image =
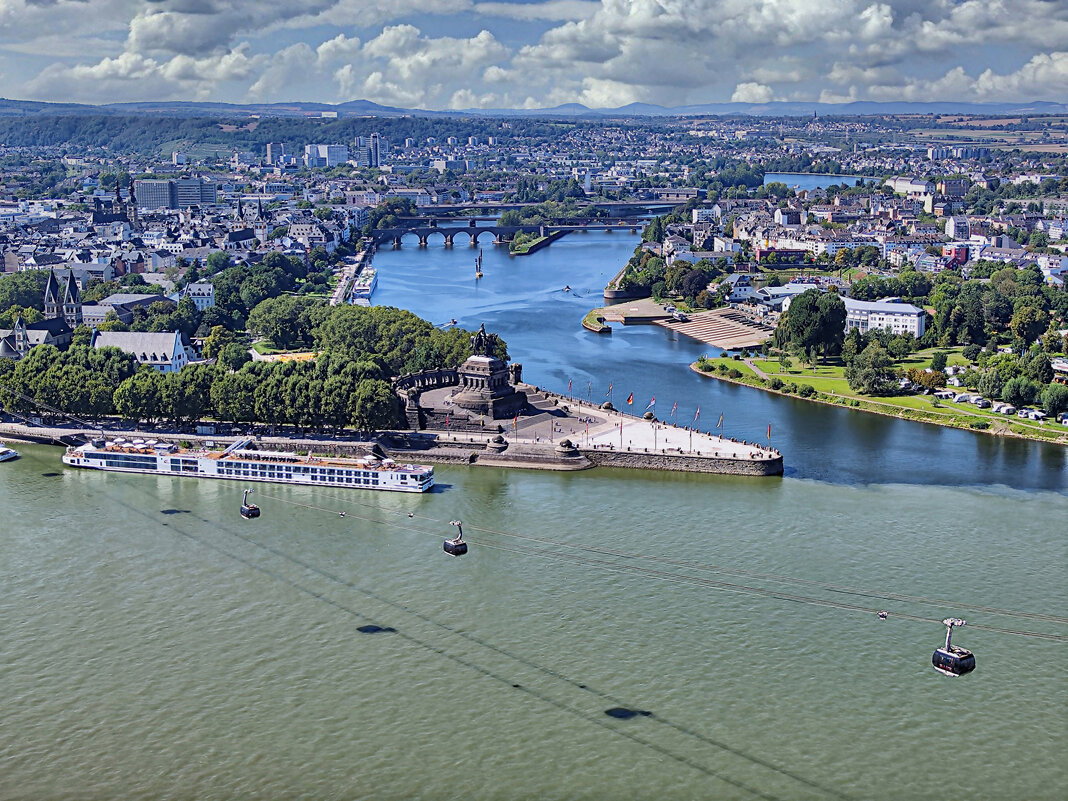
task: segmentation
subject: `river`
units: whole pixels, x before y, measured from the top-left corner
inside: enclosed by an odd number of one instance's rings
[[[382,250],[376,304],[402,305],[439,324],[451,318],[500,333],[531,383],[603,398],[611,382],[617,405],[632,391],[640,408],[655,394],[658,413],[714,425],[721,412],[728,435],[764,440],[768,424],[788,466],[784,478],[748,479],[600,469],[578,474],[437,467],[438,491],[421,496],[262,486],[259,521],[239,519],[240,483],[67,471],[54,447],[18,446],[23,458],[0,466],[0,717],[0,798],[633,799],[924,799],[936,791],[989,799],[1061,799],[1067,791],[1065,650],[1063,639],[1068,591],[1066,463],[1062,450],[826,408],[697,377],[685,368],[705,347],[651,327],[589,335],[578,323],[637,240],[618,233],[571,235],[531,257],[515,258],[488,246],[478,283],[470,247]],[[928,664],[950,613],[970,620],[953,638],[976,653],[978,669],[960,680],[941,677]],[[440,552],[452,520],[462,519],[472,552],[457,560]]]
[[[843,185],[852,186],[859,180],[874,181],[874,178],[852,175],[842,175],[815,173],[777,173],[769,172],[764,175],[764,185],[777,182],[786,184],[789,188],[810,191],[823,188],[832,185]]]

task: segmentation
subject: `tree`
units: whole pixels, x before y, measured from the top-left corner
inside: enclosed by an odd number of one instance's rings
[[[1048,415],[1055,417],[1068,410],[1068,386],[1061,384],[1051,384],[1042,391],[1041,398],[1042,405]]]
[[[1043,310],[1032,305],[1023,305],[1016,310],[1011,319],[1010,329],[1014,335],[1028,344],[1036,340],[1041,334],[1045,332],[1049,324],[1049,315]]]
[[[398,420],[399,414],[398,400],[387,383],[380,380],[360,380],[351,401],[351,411],[353,424],[362,431],[384,430],[394,427]]]
[[[864,394],[875,395],[883,395],[888,393],[892,387],[893,375],[889,353],[877,342],[871,342],[853,361],[844,371],[849,385],[853,390]]]
[[[1048,384],[1053,381],[1054,375],[1051,361],[1048,355],[1044,353],[1039,353],[1028,360],[1025,370],[1025,375],[1040,385]]]
[[[232,342],[223,346],[217,355],[217,364],[223,369],[229,372],[235,372],[252,360],[247,348],[236,342]]]
[[[822,350],[824,356],[841,351],[845,335],[846,308],[843,301],[835,293],[822,293],[815,289],[806,291],[793,298],[787,311],[781,318],[776,333],[776,342],[780,347],[789,346],[802,353],[811,353],[813,349]]]
[[[114,404],[117,413],[124,418],[135,420],[145,419],[151,421],[160,418],[163,402],[162,387],[163,379],[160,373],[150,368],[142,368],[138,373],[119,384],[114,394]]]
[[[211,404],[217,418],[234,422],[247,422],[255,419],[254,393],[256,386],[256,377],[244,371],[221,376],[214,381],[210,393]]]
[[[1004,387],[1004,383],[1001,377],[996,370],[989,370],[982,373],[978,381],[976,388],[985,398],[1001,398]]]
[[[948,360],[948,354],[944,351],[937,351],[932,355],[931,369],[935,371],[944,371]]]
[[[225,347],[238,342],[238,335],[232,331],[220,325],[217,325],[212,327],[209,335],[205,338],[202,350],[203,355],[206,359],[217,358]]]
[[[1015,406],[1020,407],[1034,402],[1040,391],[1040,387],[1029,379],[1023,376],[1016,376],[1005,383],[1002,393],[1002,399]]]
[[[208,255],[206,262],[207,268],[209,274],[215,274],[220,273],[230,268],[232,264],[229,254],[224,251],[215,251]]]
[[[307,347],[311,345],[313,328],[324,318],[326,306],[320,299],[297,296],[285,295],[264,300],[249,312],[247,326],[251,334],[269,339],[276,347],[287,350],[296,347]]]

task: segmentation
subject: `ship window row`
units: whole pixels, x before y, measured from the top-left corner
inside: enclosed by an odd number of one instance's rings
[[[367,471],[323,470],[319,472],[308,473],[307,469],[303,469],[269,465],[244,465],[236,464],[224,464],[220,466],[220,475],[236,477],[249,478],[286,479],[296,476],[305,476],[308,480],[316,482],[370,485],[378,483],[374,473]]]
[[[154,456],[142,456],[122,454],[109,454],[101,458],[96,456],[97,460],[102,461],[105,466],[119,468],[144,468],[155,469],[157,466],[157,458]]]
[[[223,462],[220,469],[225,472],[236,470],[244,472],[279,474],[303,476],[308,474],[314,481],[318,476],[319,480],[340,477],[374,478],[379,474],[375,471],[352,470],[343,468],[325,468],[257,463],[235,462]]]

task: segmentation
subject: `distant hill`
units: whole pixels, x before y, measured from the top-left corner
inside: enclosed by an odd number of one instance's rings
[[[975,115],[1068,114],[1068,103],[1037,101],[1013,103],[935,102],[928,103],[859,101],[842,104],[810,102],[716,103],[668,107],[645,103],[632,103],[620,107],[592,109],[580,103],[569,103],[549,108],[531,109],[468,109],[457,111],[442,111],[391,107],[365,100],[354,100],[336,104],[297,101],[285,103],[241,104],[187,101],[146,101],[97,105],[0,99],[0,117],[29,116],[40,114],[139,114],[186,117],[205,116],[239,116],[316,117],[325,112],[336,112],[339,117],[370,116],[386,117],[405,116],[459,116],[573,117],[592,118],[694,116],[812,116],[840,116],[920,114],[971,114]]]

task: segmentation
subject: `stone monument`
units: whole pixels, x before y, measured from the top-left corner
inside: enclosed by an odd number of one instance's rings
[[[486,334],[484,323],[472,338],[472,355],[457,369],[458,381],[457,391],[452,396],[453,405],[477,415],[484,415],[492,419],[505,419],[514,417],[525,408],[527,400],[525,392],[517,391],[513,383],[521,380],[521,366],[513,364],[511,368],[494,355],[499,339],[495,334]]]

